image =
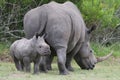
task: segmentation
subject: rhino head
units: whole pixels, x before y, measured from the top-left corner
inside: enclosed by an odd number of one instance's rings
[[[91,26],[91,29],[88,30],[87,28],[85,34],[85,38],[84,42],[81,43],[81,47],[77,54],[74,56],[74,58],[77,63],[81,68],[82,69],[88,69],[86,70],[93,69],[94,68],[96,63],[103,61],[109,58],[112,54],[112,52],[106,56],[102,57],[95,57],[94,53],[91,47],[89,42],[90,38],[90,35],[92,31],[96,29],[96,28],[95,24],[92,28]]]
[[[45,34],[42,36],[40,36],[37,32],[33,38],[33,43],[35,52],[43,56],[50,55],[51,54],[50,47],[45,41],[44,39],[45,35]]]

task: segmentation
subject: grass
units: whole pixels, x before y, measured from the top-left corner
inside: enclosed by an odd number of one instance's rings
[[[91,43],[91,45],[94,51],[94,54],[98,56],[102,56],[106,55],[112,51],[113,51],[113,56],[116,57],[120,57],[120,43],[118,42],[116,43],[111,45],[107,47],[100,44]]]
[[[31,71],[31,73],[27,73],[16,71],[14,64],[9,62],[5,63],[0,63],[0,80],[120,80],[120,59],[118,59],[110,58],[109,60],[96,64],[96,66],[94,70],[81,70],[73,60],[73,64],[72,64],[74,68],[75,71],[74,72],[70,72],[70,74],[68,75],[64,75],[66,76],[60,75],[58,74],[58,70],[56,62],[55,61],[52,65],[53,69],[52,71],[48,71],[48,73],[41,73],[37,75],[33,75]]]

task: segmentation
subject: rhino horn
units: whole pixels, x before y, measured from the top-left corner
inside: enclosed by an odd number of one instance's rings
[[[96,60],[97,58],[97,63],[100,62],[101,62],[107,59],[112,55],[113,51],[110,51],[112,52],[107,55],[102,57],[97,57]]]

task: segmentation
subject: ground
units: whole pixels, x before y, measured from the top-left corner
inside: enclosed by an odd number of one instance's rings
[[[52,71],[48,71],[48,73],[41,73],[37,75],[34,75],[32,74],[33,72],[30,73],[20,72],[16,70],[13,62],[0,62],[0,80],[120,80],[120,58],[116,58],[118,59],[112,57],[111,58],[103,62],[96,64],[96,66],[94,70],[81,70],[75,62],[73,60],[72,64],[75,70],[74,72],[70,72],[70,74],[68,75],[60,75],[58,74],[58,70],[57,65],[55,60],[53,64],[52,63],[53,69]]]

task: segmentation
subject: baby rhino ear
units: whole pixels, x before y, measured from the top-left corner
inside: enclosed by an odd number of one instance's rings
[[[36,39],[38,39],[39,35],[40,37],[39,33],[35,33]]]
[[[41,37],[44,39],[45,38],[45,34],[44,33]]]

